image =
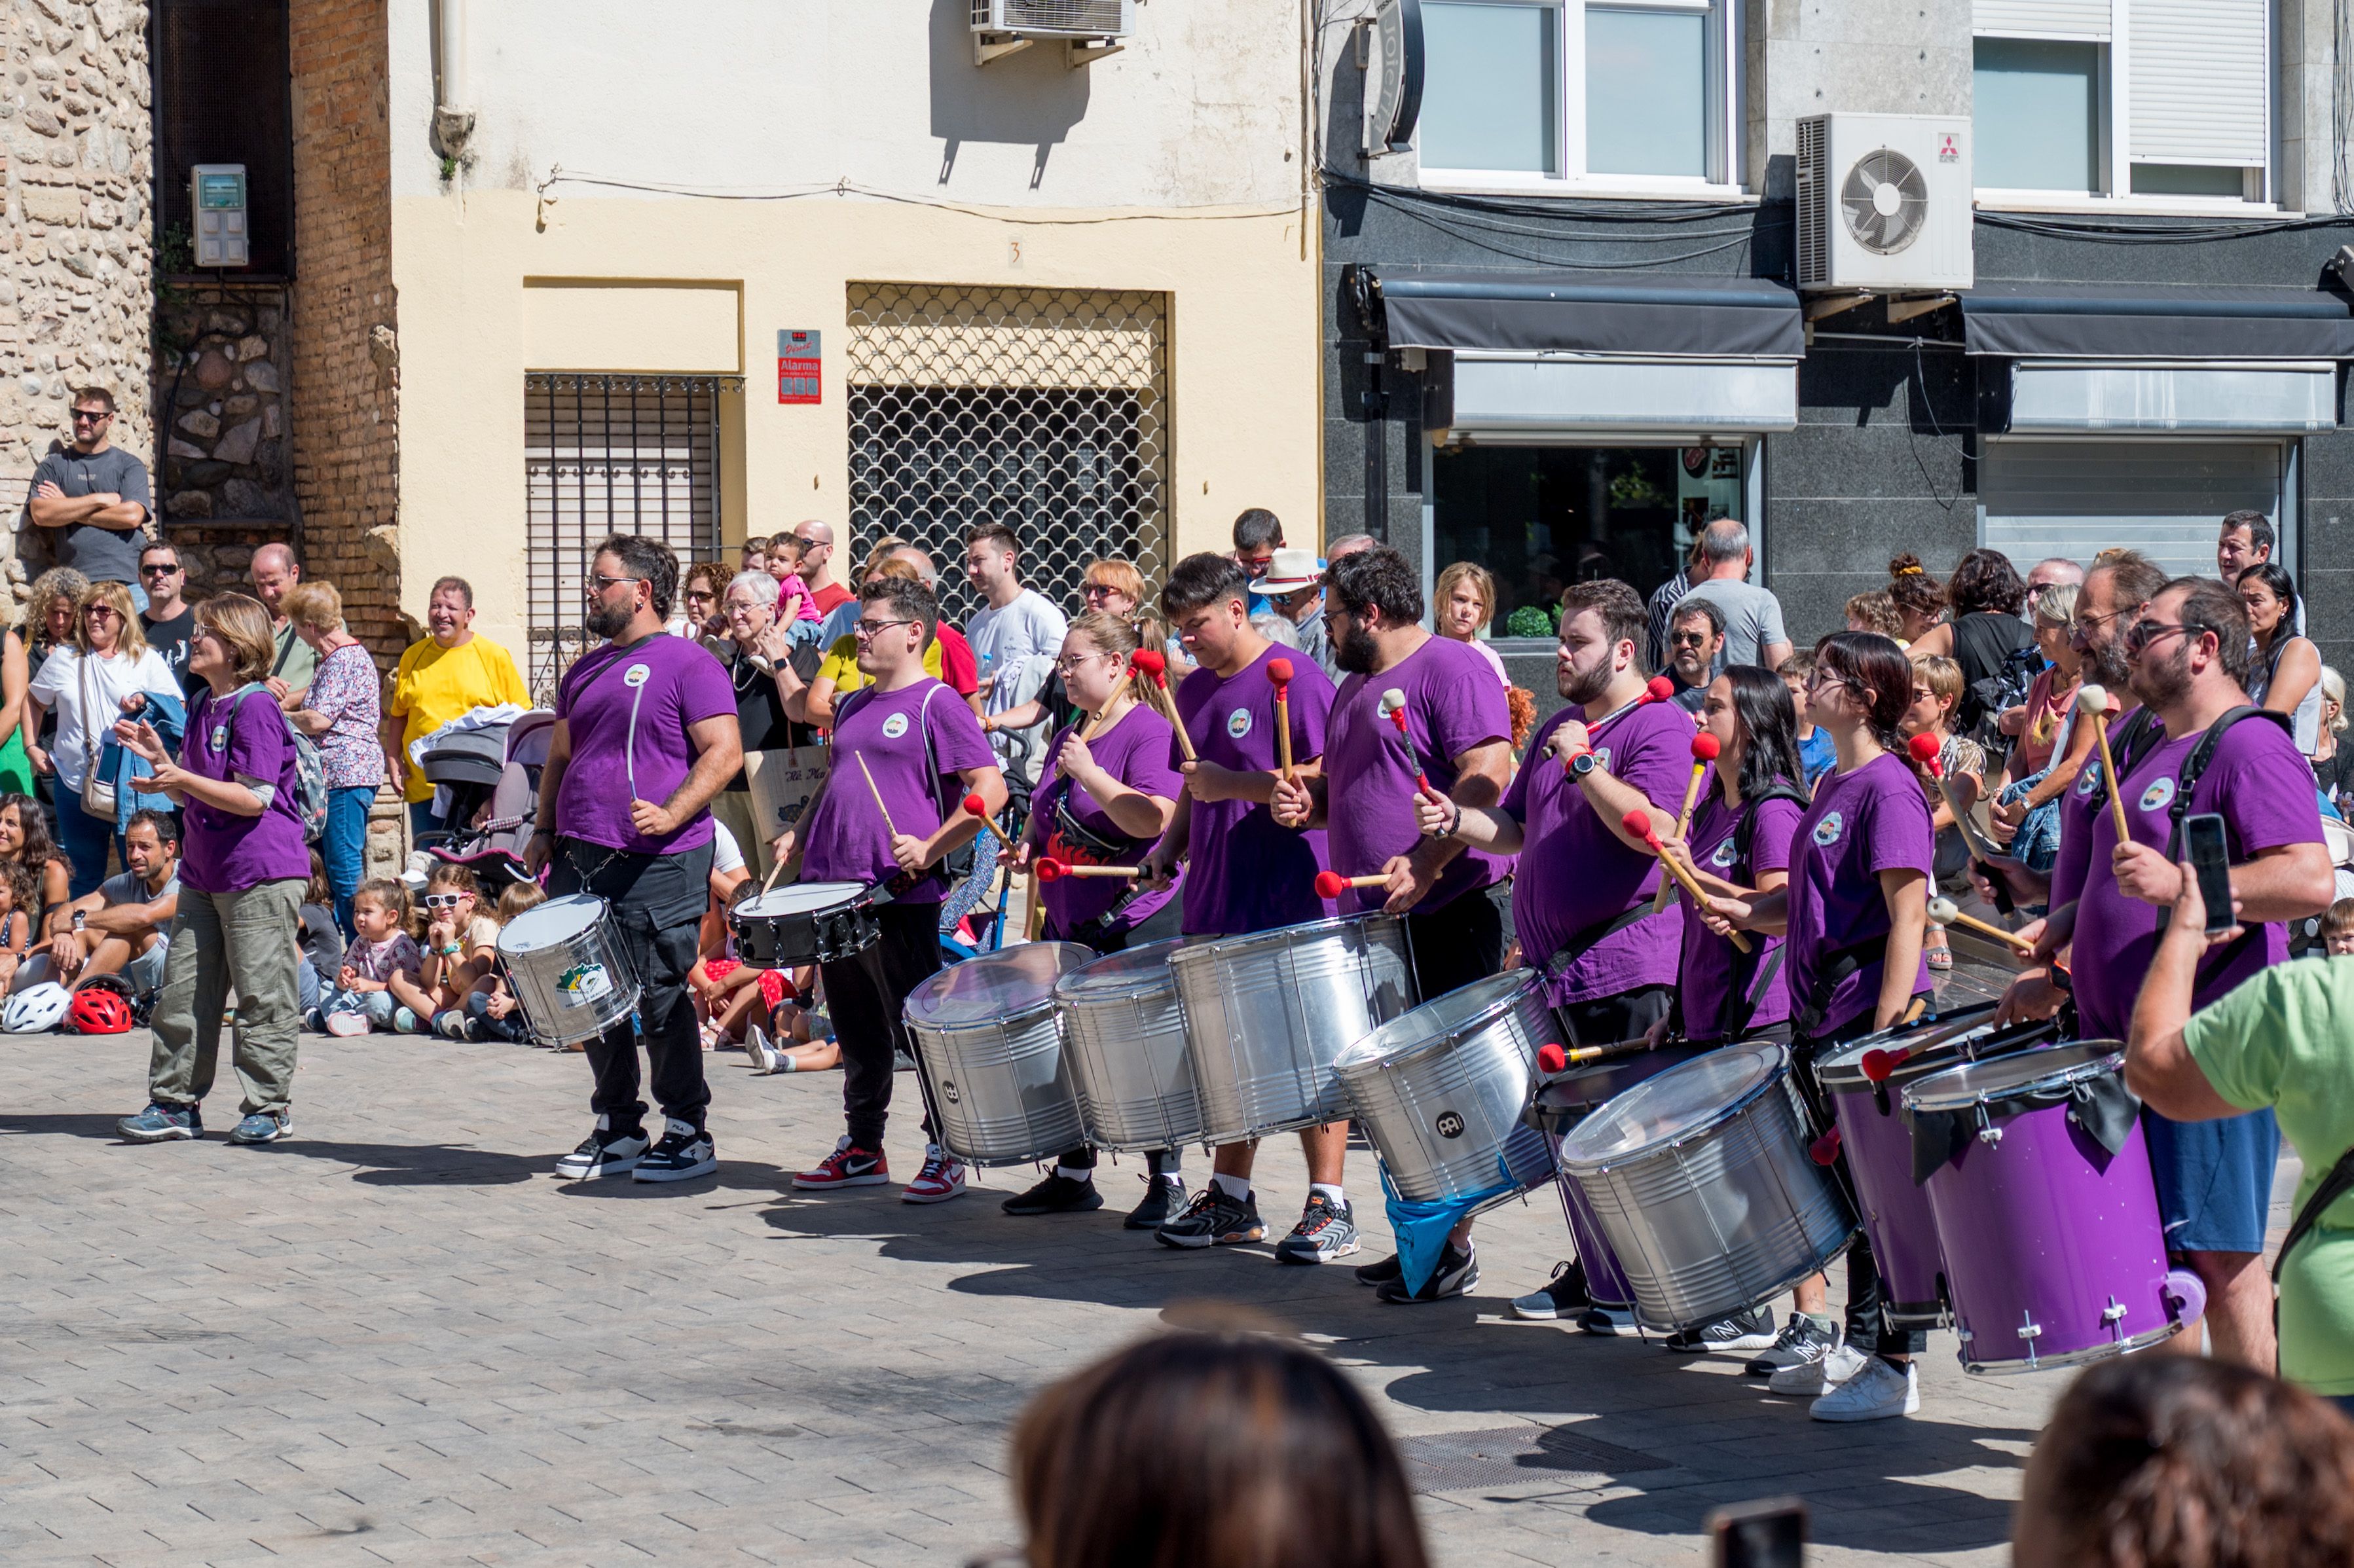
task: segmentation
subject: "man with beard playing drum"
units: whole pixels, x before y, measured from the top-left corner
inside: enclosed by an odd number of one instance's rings
[[[1055,664],[1070,697],[1086,717],[1057,731],[1049,745],[1023,839],[1001,858],[1013,869],[1033,868],[1045,912],[1043,938],[1081,944],[1103,955],[1179,936],[1179,912],[1172,887],[1121,875],[1068,875],[1069,867],[1139,867],[1170,824],[1184,783],[1175,763],[1171,723],[1143,703],[1127,673],[1140,641],[1134,624],[1102,611],[1087,611],[1071,622]],[[1001,1205],[1008,1214],[1022,1216],[1093,1211],[1104,1203],[1093,1180],[1097,1151],[1083,1144],[1060,1157],[1045,1179]],[[1130,1230],[1157,1229],[1182,1202],[1184,1191],[1176,1150],[1156,1150],[1147,1153],[1147,1195],[1123,1223]]]
[[[716,1170],[716,1150],[705,1125],[710,1097],[685,976],[697,961],[698,922],[707,902],[715,836],[707,802],[743,765],[740,736],[728,676],[704,648],[663,630],[678,582],[677,558],[662,542],[638,535],[612,535],[594,551],[586,585],[588,631],[607,641],[578,658],[558,684],[553,736],[541,780],[540,814],[524,861],[534,875],[548,867],[551,895],[587,893],[601,897],[641,984],[636,1032],[625,1017],[586,1045],[594,1077],[595,1128],[556,1169],[572,1179],[633,1173],[638,1181],[684,1181]],[[665,1135],[650,1149],[643,1132],[636,1033],[645,1040],[651,1088],[665,1115]]]
[[[1416,801],[1445,801],[1449,811],[1491,808],[1511,781],[1511,719],[1503,690],[1490,668],[1469,645],[1434,635],[1420,624],[1425,607],[1416,569],[1393,547],[1377,546],[1332,561],[1326,577],[1326,616],[1334,658],[1347,674],[1334,698],[1322,775],[1278,784],[1273,800],[1277,821],[1301,827],[1326,825],[1332,872],[1344,878],[1379,874],[1388,879],[1376,888],[1344,887],[1339,901],[1342,915],[1380,909],[1405,917],[1420,1001],[1427,1001],[1500,970],[1504,945],[1500,915],[1486,890],[1510,871],[1510,857],[1422,832]],[[1388,1302],[1426,1301],[1459,1295],[1479,1279],[1467,1224],[1457,1228],[1435,1271],[1418,1291],[1407,1291],[1396,1256],[1359,1267],[1356,1277]],[[1310,1262],[1354,1249],[1353,1219],[1346,1210],[1327,1220],[1328,1233],[1346,1227],[1348,1245],[1325,1245]]]
[[[854,632],[858,667],[870,683],[838,704],[827,775],[800,817],[771,846],[779,865],[805,845],[801,876],[811,883],[839,881],[886,887],[889,896],[873,908],[881,940],[855,955],[820,961],[821,978],[843,1054],[845,1133],[827,1158],[792,1179],[799,1190],[823,1191],[889,1182],[883,1142],[907,997],[941,966],[938,913],[948,887],[939,863],[979,833],[983,821],[962,804],[976,794],[989,817],[1004,808],[1004,779],[976,715],[962,698],[924,671],[924,655],[937,633],[938,601],[917,579],[877,576],[864,584]],[[921,1171],[901,1193],[904,1202],[947,1202],[965,1191],[965,1166],[936,1143],[936,1123],[927,1112],[927,1150]]]
[[[1278,779],[1278,705],[1268,667],[1285,652],[1252,630],[1248,617],[1249,581],[1233,558],[1203,552],[1179,562],[1161,593],[1161,609],[1198,667],[1182,682],[1172,700],[1186,736],[1175,754],[1186,784],[1169,828],[1144,864],[1158,884],[1182,861],[1185,867],[1181,930],[1187,937],[1244,936],[1325,918],[1330,910],[1314,890],[1326,849],[1321,832],[1300,833],[1276,822],[1268,805]],[[1183,1250],[1257,1242],[1266,1232],[1250,1186],[1257,1140],[1218,1145],[1210,1182],[1155,1233],[1157,1241]],[[1300,1130],[1311,1191],[1300,1224],[1276,1249],[1281,1261],[1319,1262],[1331,1215],[1342,1215],[1349,1247],[1355,1245],[1342,1181],[1346,1121]],[[1294,772],[1311,775],[1320,765],[1332,687],[1314,663],[1299,659],[1286,687]]]

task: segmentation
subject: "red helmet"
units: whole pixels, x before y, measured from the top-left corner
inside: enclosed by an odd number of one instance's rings
[[[122,998],[111,989],[90,988],[75,992],[67,1011],[67,1026],[74,1032],[85,1034],[111,1034],[129,1032],[133,1027],[131,1010]]]

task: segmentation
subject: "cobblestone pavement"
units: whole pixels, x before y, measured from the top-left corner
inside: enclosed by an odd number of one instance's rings
[[[1859,1427],[1823,1427],[1716,1361],[1509,1319],[1506,1300],[1544,1281],[1565,1234],[1550,1198],[1481,1221],[1482,1282],[1469,1299],[1415,1308],[1381,1307],[1341,1270],[1278,1267],[1264,1248],[1182,1255],[1118,1229],[1138,1162],[1103,1173],[1113,1205],[1097,1215],[1013,1221],[996,1209],[1029,1170],[990,1172],[987,1190],[938,1208],[904,1206],[892,1187],[813,1199],[782,1192],[784,1172],[825,1152],[839,1128],[839,1075],[751,1078],[737,1054],[711,1056],[721,1173],[682,1186],[558,1182],[548,1169],[584,1130],[587,1074],[581,1056],[388,1037],[305,1041],[292,1141],[252,1151],[220,1142],[236,1098],[225,1072],[209,1142],[133,1149],[112,1141],[112,1119],[141,1104],[146,1035],[7,1040],[0,1047],[0,1225],[7,1263],[0,1330],[0,1560],[10,1563],[848,1562],[951,1563],[1012,1538],[1004,1473],[1009,1425],[1034,1390],[1200,1298],[1244,1301],[1299,1326],[1354,1372],[1401,1438],[1476,1435],[1433,1446],[1424,1510],[1440,1564],[1691,1563],[1712,1506],[1792,1491],[1810,1499],[1819,1562],[2000,1563],[2021,1460],[2061,1379],[1967,1380],[1935,1338],[1918,1418]],[[1305,1195],[1297,1145],[1278,1139],[1262,1160],[1262,1209],[1278,1224]],[[895,1118],[888,1153],[904,1179],[920,1158],[912,1113]],[[1360,1212],[1379,1227],[1371,1155],[1351,1155]]]

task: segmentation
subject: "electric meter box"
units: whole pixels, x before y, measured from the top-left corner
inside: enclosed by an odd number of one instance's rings
[[[194,249],[196,265],[201,268],[245,267],[250,265],[247,170],[243,164],[193,164],[191,171],[191,205],[195,221]]]

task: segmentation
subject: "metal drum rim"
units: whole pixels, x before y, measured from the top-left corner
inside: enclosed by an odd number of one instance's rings
[[[2038,1032],[2057,1029],[2053,1020],[2026,1022],[1996,1027],[1988,1021],[1937,1042],[1939,1048],[1956,1047],[1955,1054],[1937,1058],[1910,1057],[1895,1066],[1887,1079],[1877,1085],[1862,1074],[1863,1057],[1885,1047],[1870,1043],[1878,1035],[1851,1043],[1818,1061],[1814,1069],[1818,1082],[1832,1094],[1865,1093],[1885,1086],[1899,1090],[1954,1067],[1972,1065],[2026,1052],[2054,1042],[2033,1039]],[[1975,1037],[1986,1038],[2014,1031],[2020,1033],[2019,1048],[1990,1055],[1957,1049]]]
[[[526,911],[503,927],[498,949],[503,956],[507,953],[525,954],[546,951],[562,942],[576,939],[604,922],[610,913],[610,903],[601,896],[585,892],[561,895],[545,901],[535,909],[543,909],[566,900],[578,900],[595,906],[598,916],[562,938],[551,938],[539,946],[509,948],[504,938],[534,911]]]
[[[1564,1137],[1559,1163],[1564,1170],[1599,1173],[1652,1157],[1712,1129],[1743,1112],[1778,1086],[1790,1067],[1789,1048],[1781,1043],[1760,1039],[1718,1047],[1637,1084],[1598,1107]],[[1774,1053],[1773,1065],[1762,1081],[1714,1112],[1708,1119],[1670,1134],[1663,1134],[1637,1148],[1596,1160],[1574,1160],[1568,1153],[1568,1142],[1597,1114],[1618,1097],[1641,1091],[1709,1056],[1742,1045],[1766,1046]]]
[[[2026,1060],[2045,1053],[2094,1045],[2115,1047],[2072,1067],[2057,1068],[2022,1081],[1972,1090],[1951,1088],[1939,1092],[1934,1087],[1938,1077],[1995,1064],[1991,1061],[1957,1065],[1904,1089],[1902,1098],[1907,1109],[1935,1114],[1964,1110],[1981,1106],[1990,1107],[2052,1089],[2067,1087],[2122,1072],[2126,1055],[2122,1043],[2106,1040],[2061,1042],[1997,1061]]]
[[[1181,937],[1135,948],[1103,954],[1058,979],[1050,995],[1055,1003],[1081,1008],[1097,1003],[1130,1001],[1165,990],[1174,992],[1173,959],[1182,948],[1193,944],[1193,939]],[[1156,977],[1150,970],[1140,969],[1127,985],[1101,983],[1083,994],[1074,983],[1098,967],[1119,959],[1129,959],[1164,945],[1171,949]]]
[[[1265,931],[1195,939],[1168,959],[1172,972],[1188,970],[1198,964],[1211,963],[1227,953],[1257,948],[1278,951],[1291,945],[1291,939],[1314,935],[1336,935],[1347,930],[1368,931],[1384,922],[1404,933],[1401,918],[1383,910],[1349,916],[1323,917],[1316,921],[1269,928]]]
[[[1515,981],[1504,993],[1447,1033],[1420,1039],[1412,1047],[1384,1053],[1377,1047],[1382,1036],[1426,1008],[1438,1005],[1458,993],[1450,991],[1376,1025],[1370,1033],[1334,1054],[1333,1069],[1345,1075],[1352,1068],[1362,1073],[1398,1070],[1420,1064],[1428,1054],[1451,1047],[1491,1026],[1517,1010],[1517,1006],[1530,992],[1543,990],[1543,982],[1533,970],[1507,970],[1472,982],[1462,990],[1495,985],[1510,977]]]
[[[2074,1369],[2153,1348],[2179,1333],[2186,1325],[2179,1321],[2170,1321],[2160,1328],[2146,1330],[2123,1341],[2112,1341],[2030,1361],[2022,1358],[1981,1361],[1971,1361],[1966,1349],[1958,1354],[1966,1372],[1975,1376],[2002,1376]]]
[[[966,1024],[944,1025],[908,1019],[903,1020],[908,1029],[952,1044],[970,1038],[1002,1038],[1034,1025],[1040,1022],[1057,1018],[1061,1011],[1052,1001],[984,1021]]]

